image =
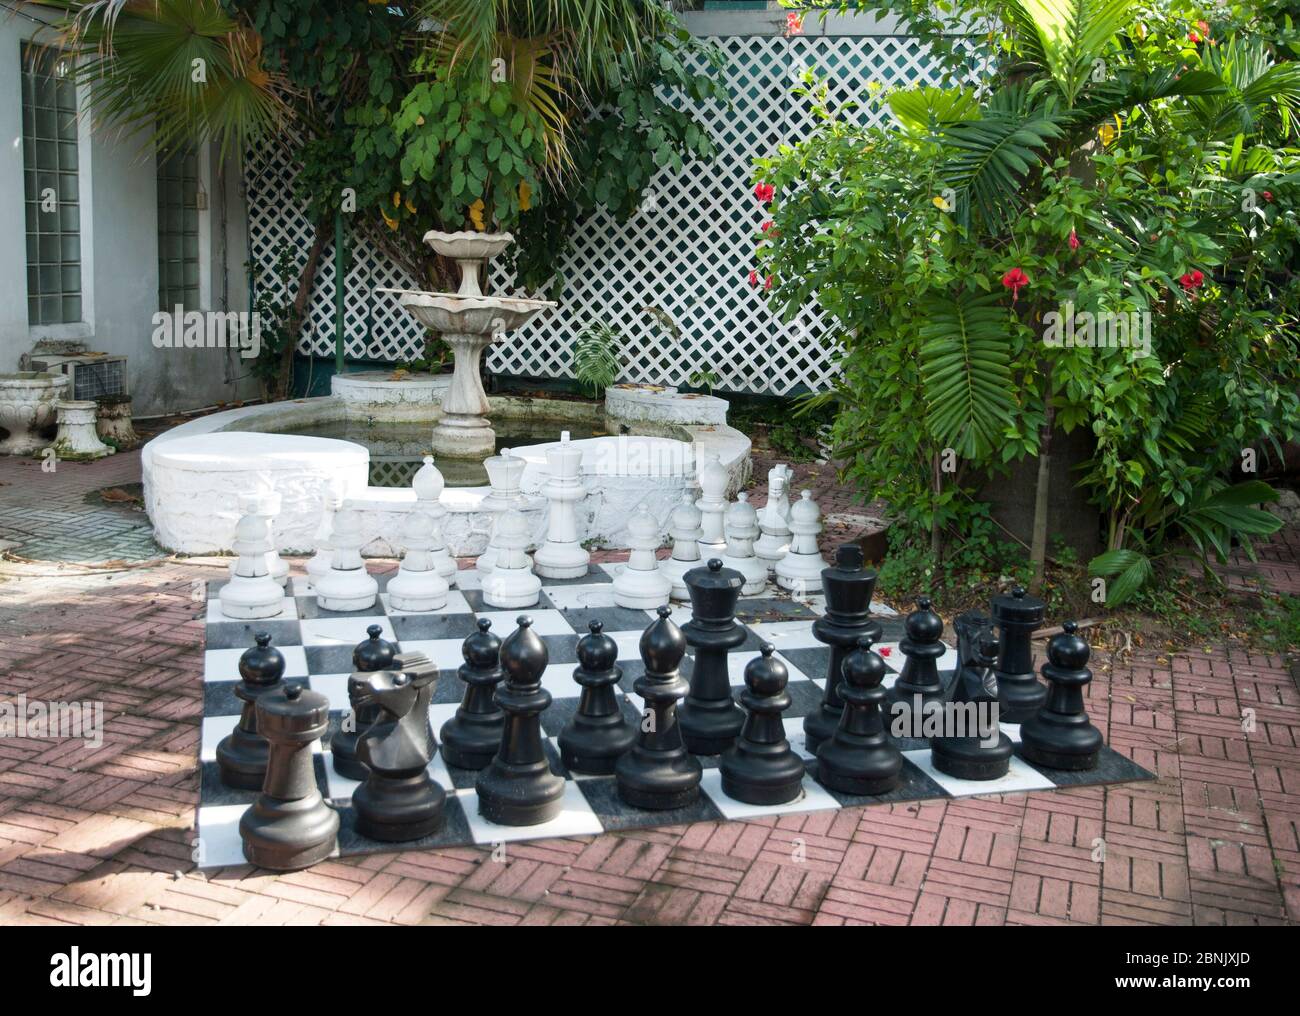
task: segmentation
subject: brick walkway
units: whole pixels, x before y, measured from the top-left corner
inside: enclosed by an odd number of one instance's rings
[[[202,626],[191,591],[213,568],[166,562],[90,572],[54,564],[8,565],[0,591],[0,694],[45,701],[99,700],[105,704],[104,744],[96,749],[78,741],[0,738],[0,923],[312,923],[673,923],[1224,924],[1293,922],[1300,918],[1300,692],[1284,660],[1220,648],[1166,658],[1140,652],[1120,660],[1095,659],[1089,710],[1114,747],[1160,775],[1155,783],[855,809],[785,818],[695,825],[511,845],[501,861],[478,848],[373,855],[325,863],[306,872],[277,876],[242,867],[199,875],[190,860],[201,705]],[[25,535],[21,555],[76,537],[78,525],[109,526],[81,500],[88,489],[130,480],[127,455],[86,466],[65,466],[47,483],[21,463],[0,462],[0,520],[5,532]],[[1300,577],[1300,540],[1293,529],[1270,545],[1269,567],[1289,583]],[[106,532],[102,551],[126,559]]]

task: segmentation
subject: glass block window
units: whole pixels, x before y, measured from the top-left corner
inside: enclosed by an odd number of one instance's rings
[[[68,57],[56,50],[22,44],[22,116],[28,285],[28,319],[31,326],[52,325],[82,321],[82,267],[79,210],[77,95]]]
[[[193,149],[165,154],[159,152],[157,160],[159,304],[161,310],[170,311],[178,304],[188,309],[199,309],[199,280],[198,159]]]

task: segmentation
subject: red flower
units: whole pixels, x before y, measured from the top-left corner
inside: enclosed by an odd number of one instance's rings
[[[774,196],[774,185],[767,183],[760,183],[755,186],[754,191],[755,196],[761,203],[766,204],[771,202]]]
[[[1201,42],[1201,36],[1195,31],[1190,31],[1187,36],[1190,41],[1195,44]]]
[[[1013,294],[1013,303],[1017,301],[1019,289],[1029,285],[1029,278],[1019,267],[1015,267],[1006,272],[1001,280],[1003,286],[1012,290]]]
[[[764,287],[765,291],[772,289],[774,279],[772,275],[768,275],[765,280]]]
[[[772,228],[773,224],[773,220],[768,220],[763,222],[761,226],[761,231],[766,233]]]
[[[1071,250],[1077,250],[1081,245],[1076,232],[1073,228],[1069,236],[1068,243]]]
[[[1203,285],[1204,279],[1203,273],[1199,270],[1193,270],[1190,272],[1186,273],[1179,278],[1179,282],[1187,295],[1192,295]]]
[[[1196,24],[1203,34],[1208,35],[1210,30],[1210,27],[1206,21],[1202,20],[1198,20]]]
[[[748,275],[748,281],[751,286],[757,285],[758,281],[757,270],[751,270]]]
[[[1261,193],[1266,202],[1272,202],[1273,196],[1270,191],[1265,190]]]

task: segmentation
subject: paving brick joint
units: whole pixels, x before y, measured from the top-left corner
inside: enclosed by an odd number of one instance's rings
[[[124,454],[44,475],[32,461],[0,460],[0,539],[19,544],[11,553],[38,564],[9,564],[0,587],[0,699],[103,703],[102,744],[70,739],[0,737],[0,923],[72,925],[191,924],[966,924],[1285,924],[1300,920],[1300,690],[1286,660],[1225,645],[1165,657],[1146,651],[1095,663],[1088,708],[1112,747],[1159,776],[1154,782],[867,807],[736,822],[711,822],[507,845],[504,855],[476,847],[363,855],[330,861],[303,872],[277,876],[245,865],[200,873],[192,860],[202,697],[202,583],[217,574],[213,566],[161,558],[144,519],[86,502],[89,491],[138,480],[138,455]],[[1260,572],[1241,571],[1243,585],[1260,577],[1295,589],[1300,581],[1300,535],[1293,526],[1266,546]],[[120,563],[97,569],[59,567],[66,561]]]

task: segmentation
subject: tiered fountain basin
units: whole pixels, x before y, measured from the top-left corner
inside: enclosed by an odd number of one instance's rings
[[[310,553],[327,488],[333,484],[361,513],[367,556],[394,556],[403,518],[415,503],[408,479],[429,447],[428,434],[441,417],[440,403],[430,392],[441,376],[374,373],[336,376],[332,396],[237,408],[194,419],[155,438],[141,451],[146,504],[159,544],[177,553],[204,554],[230,552],[241,493],[279,491],[283,505],[272,532],[278,550],[285,553]],[[749,438],[718,420],[719,402],[725,422],[725,400],[679,396],[686,407],[699,403],[702,412],[675,411],[672,421],[663,418],[668,399],[659,399],[639,419],[635,405],[614,397],[615,415],[606,404],[538,397],[487,396],[489,418],[513,452],[527,460],[522,486],[527,502],[522,509],[536,538],[543,534],[549,505],[538,492],[545,479],[545,448],[568,429],[583,449],[583,479],[589,493],[577,507],[592,546],[626,548],[624,523],[636,504],[645,501],[666,532],[668,515],[703,456],[715,453],[728,473],[732,494],[748,481],[751,472]],[[483,467],[439,456],[436,461],[449,482],[441,500],[449,511],[443,526],[450,551],[457,556],[475,556],[484,550],[493,514],[481,506],[492,488],[474,473]],[[211,473],[209,481],[190,474]]]

